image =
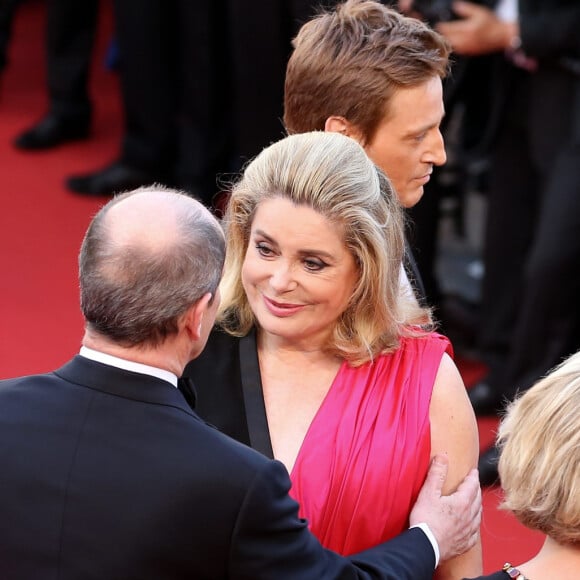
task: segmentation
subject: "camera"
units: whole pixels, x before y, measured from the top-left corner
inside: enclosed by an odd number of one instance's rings
[[[452,9],[453,0],[413,0],[411,8],[414,11],[419,13],[431,26],[439,22],[443,22],[452,20],[456,18],[455,14]]]

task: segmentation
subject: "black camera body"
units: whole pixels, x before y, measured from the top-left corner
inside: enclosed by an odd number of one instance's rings
[[[413,11],[418,12],[431,26],[439,22],[444,22],[452,20],[456,18],[456,16],[452,9],[453,0],[413,0],[411,8]]]

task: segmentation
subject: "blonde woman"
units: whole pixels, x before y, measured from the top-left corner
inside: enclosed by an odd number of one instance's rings
[[[246,169],[239,183],[234,187],[225,217],[227,245],[219,320],[203,355],[185,369],[197,387],[199,415],[231,436],[283,462],[292,478],[292,494],[302,506],[302,514],[324,546],[347,555],[399,534],[407,526],[409,514],[426,475],[431,457],[442,452],[449,456],[450,470],[445,493],[455,488],[477,462],[478,444],[475,420],[446,338],[430,331],[430,313],[400,288],[399,278],[404,249],[402,209],[386,177],[376,168],[357,141],[337,133],[316,132],[290,136],[266,148]],[[437,578],[455,579],[481,573],[480,545],[438,567]]]
[[[503,507],[513,512],[516,518],[527,527],[545,534],[546,538],[542,548],[532,559],[515,567],[507,563],[502,570],[479,579],[504,580],[515,578],[522,580],[577,580],[580,576],[580,351],[570,357],[511,404],[499,427],[498,444],[500,449],[499,472],[505,496]]]

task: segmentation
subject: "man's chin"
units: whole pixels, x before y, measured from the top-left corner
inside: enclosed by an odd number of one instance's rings
[[[423,196],[425,187],[421,186],[414,190],[407,192],[403,195],[399,195],[399,199],[402,206],[406,208],[411,208],[419,202]]]

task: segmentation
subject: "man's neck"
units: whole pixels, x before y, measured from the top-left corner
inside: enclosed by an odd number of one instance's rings
[[[121,359],[142,364],[171,372],[178,377],[182,376],[185,365],[188,361],[183,362],[179,354],[179,349],[169,341],[165,341],[162,345],[154,347],[140,345],[131,347],[120,345],[103,336],[91,331],[87,330],[82,341],[83,346]]]

